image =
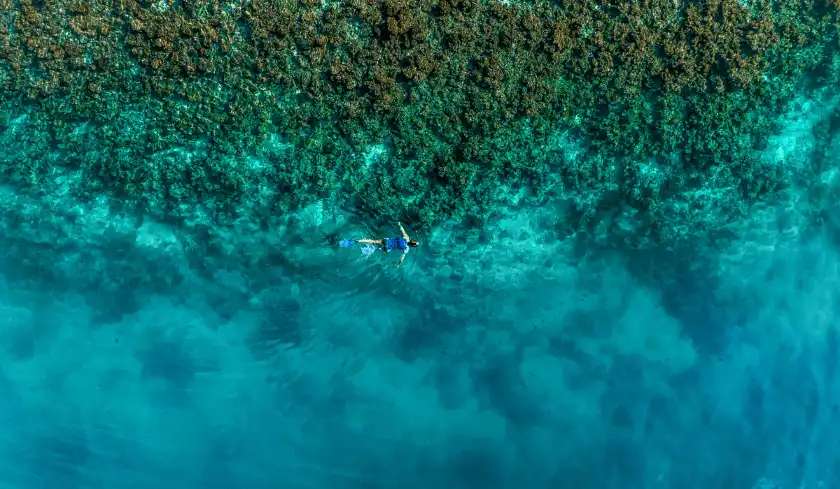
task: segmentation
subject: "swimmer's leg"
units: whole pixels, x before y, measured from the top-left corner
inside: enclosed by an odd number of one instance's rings
[[[380,239],[360,239],[356,241],[359,243],[365,243],[382,245],[384,240]]]

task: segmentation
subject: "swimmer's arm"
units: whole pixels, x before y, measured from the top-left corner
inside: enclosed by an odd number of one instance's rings
[[[403,252],[398,264],[397,267],[400,267],[404,260],[406,256],[410,249],[411,248],[406,248]]]
[[[401,231],[402,235],[403,238],[408,241],[410,239],[408,235],[400,222],[398,222],[399,227]]]

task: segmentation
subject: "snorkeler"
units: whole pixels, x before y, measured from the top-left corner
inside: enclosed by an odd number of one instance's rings
[[[419,243],[409,237],[402,225],[398,222],[402,236],[398,238],[372,239],[346,240],[341,242],[341,247],[346,247],[351,246],[356,243],[365,243],[379,246],[371,251],[379,250],[386,253],[396,249],[401,249],[403,252],[397,265],[399,267],[404,260],[410,248],[417,247]]]

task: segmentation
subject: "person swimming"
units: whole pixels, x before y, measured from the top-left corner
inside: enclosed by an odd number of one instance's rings
[[[402,237],[395,238],[373,239],[344,240],[340,243],[342,247],[350,246],[356,243],[364,243],[378,246],[371,251],[381,250],[386,253],[396,249],[403,251],[397,266],[401,266],[407,254],[410,249],[419,245],[417,241],[411,239],[406,232],[402,225],[398,222]]]

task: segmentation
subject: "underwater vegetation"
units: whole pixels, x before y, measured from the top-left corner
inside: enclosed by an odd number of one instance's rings
[[[231,222],[245,209],[256,222],[331,196],[345,195],[384,217],[409,216],[427,225],[453,218],[475,224],[492,218],[492,204],[500,200],[547,199],[566,203],[570,214],[560,235],[587,234],[615,212],[632,217],[633,227],[623,238],[637,246],[679,239],[675,220],[689,237],[703,234],[708,227],[743,216],[751,206],[808,180],[810,170],[767,161],[761,152],[781,111],[793,98],[807,73],[813,86],[835,86],[840,80],[837,0],[668,0],[612,1],[353,0],[342,2],[306,0],[0,0],[0,136],[7,151],[0,159],[4,179],[29,192],[44,192],[42,183],[60,171],[80,200],[108,192],[169,222],[190,219],[199,204],[215,223]]]
[[[840,0],[0,0],[0,440],[0,487],[398,488],[839,488],[840,291]],[[366,253],[353,240],[399,236],[402,225],[421,245],[397,268],[399,254]]]

